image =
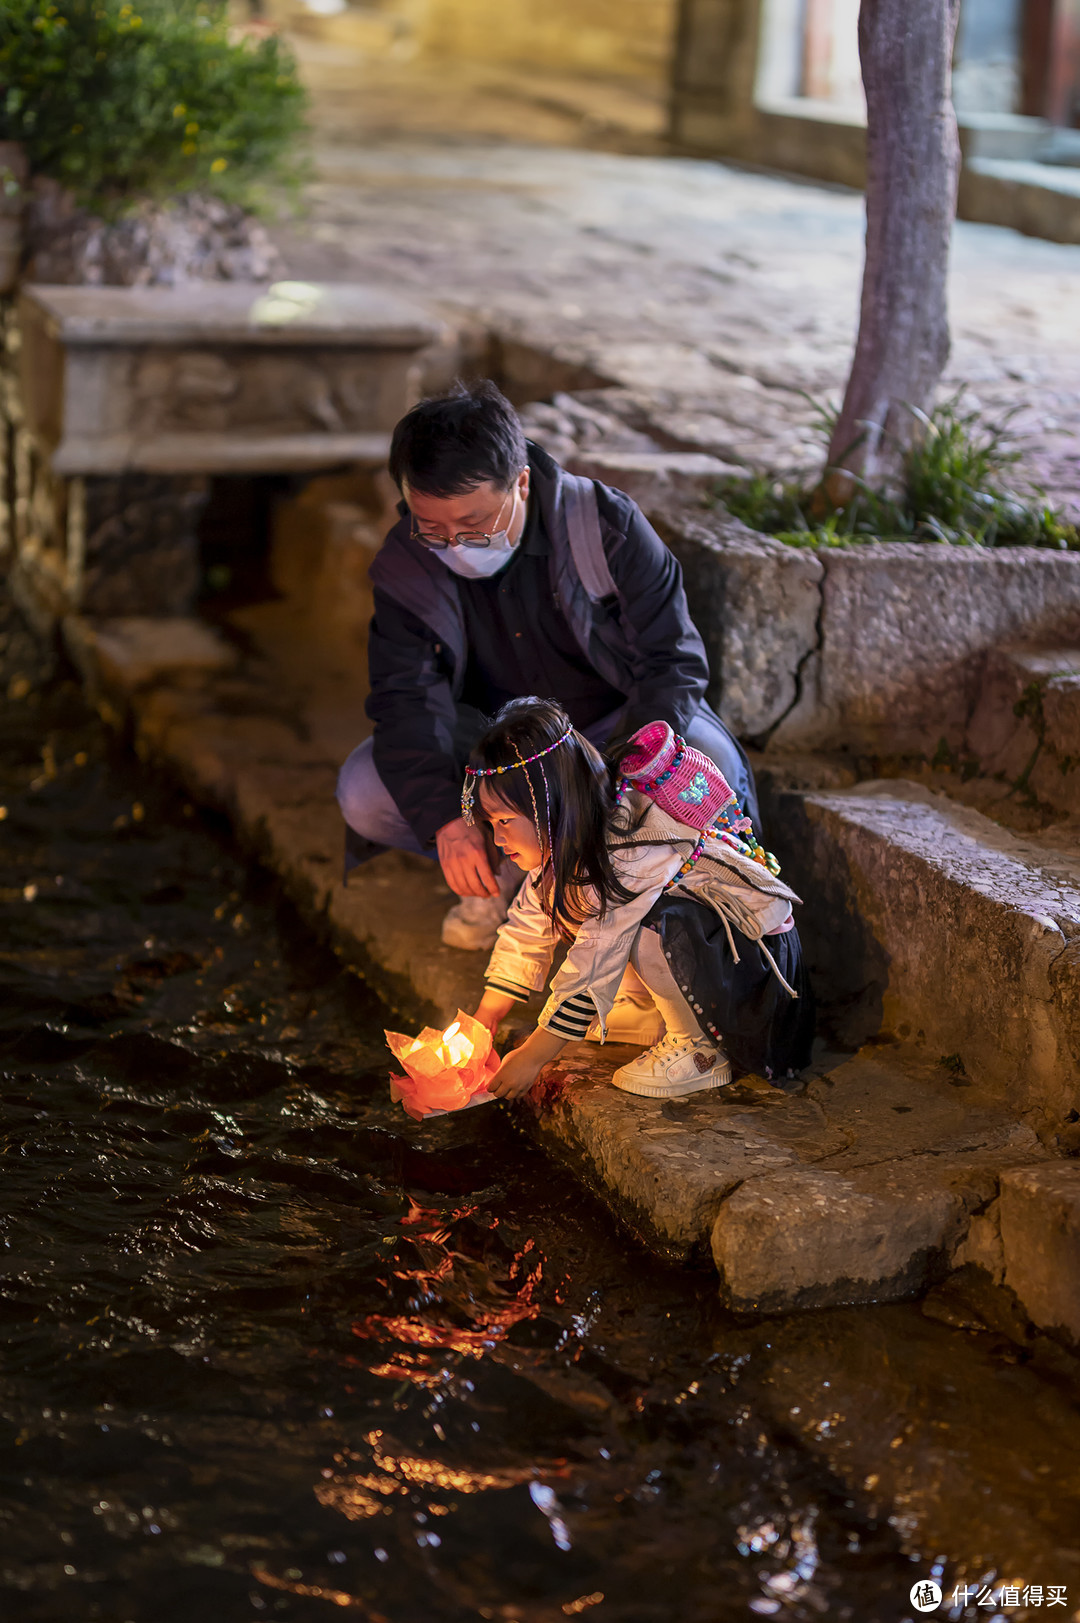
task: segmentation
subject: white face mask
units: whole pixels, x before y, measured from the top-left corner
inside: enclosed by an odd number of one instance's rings
[[[456,546],[449,546],[437,552],[436,556],[454,573],[466,579],[477,579],[490,578],[498,574],[510,561],[517,549],[517,542],[511,542],[507,530],[492,533],[490,544],[487,548]]]
[[[454,573],[465,579],[492,578],[508,565],[520,541],[520,534],[514,542],[510,538],[509,528],[504,527],[490,533],[489,544],[485,547],[481,546],[447,545],[434,550],[437,557]],[[518,508],[518,500],[522,493],[518,484],[508,494],[496,516],[498,521],[506,511],[507,498],[510,502],[509,527],[514,526]],[[414,538],[422,542],[424,537],[414,534]]]

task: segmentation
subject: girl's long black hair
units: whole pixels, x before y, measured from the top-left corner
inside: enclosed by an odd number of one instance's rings
[[[503,706],[471,754],[469,765],[479,769],[515,768],[498,776],[479,779],[475,804],[479,802],[480,786],[531,821],[538,812],[540,841],[544,854],[545,903],[559,934],[570,940],[587,917],[603,916],[608,906],[629,901],[634,895],[619,882],[613,869],[607,843],[615,808],[611,773],[601,754],[577,731],[541,760],[522,767],[516,764],[557,742],[571,725],[567,714],[555,701],[531,697],[512,700]],[[547,850],[547,814],[550,803],[551,852]]]

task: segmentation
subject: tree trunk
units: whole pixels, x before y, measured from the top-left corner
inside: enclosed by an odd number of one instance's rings
[[[841,411],[830,444],[824,491],[831,505],[844,505],[860,480],[878,487],[896,482],[906,450],[919,426],[909,407],[928,412],[949,354],[946,279],[959,169],[959,146],[951,93],[951,59],[960,0],[861,0],[859,23],[860,55],[867,102],[866,249],[858,340]]]

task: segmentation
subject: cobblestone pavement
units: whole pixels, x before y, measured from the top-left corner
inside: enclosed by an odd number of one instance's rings
[[[782,470],[812,466],[820,452],[812,405],[836,399],[846,374],[856,323],[862,254],[863,206],[859,195],[705,161],[560,146],[584,127],[524,99],[517,108],[508,89],[479,102],[466,75],[456,102],[444,83],[436,105],[432,81],[395,67],[393,82],[369,99],[361,76],[352,94],[348,64],[332,73],[324,56],[304,69],[314,89],[317,121],[314,171],[301,216],[275,233],[292,275],[374,281],[431,298],[456,317],[564,359],[592,371],[617,391],[607,397],[618,413],[664,445],[709,450],[727,460]],[[1080,248],[1026,238],[1006,229],[962,222],[956,226],[951,293],[954,344],[945,389],[961,386],[991,417],[1017,407],[1015,427],[1024,437],[1024,470],[1056,500],[1080,511]]]

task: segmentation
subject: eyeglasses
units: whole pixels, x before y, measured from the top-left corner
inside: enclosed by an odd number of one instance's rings
[[[459,533],[449,538],[424,535],[419,529],[415,517],[413,517],[410,535],[412,539],[428,549],[437,551],[444,550],[449,546],[457,546],[473,548],[489,548],[497,538],[506,533],[499,528],[499,522],[506,507],[506,499],[516,497],[516,487],[509,492],[498,512],[492,532]]]

